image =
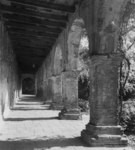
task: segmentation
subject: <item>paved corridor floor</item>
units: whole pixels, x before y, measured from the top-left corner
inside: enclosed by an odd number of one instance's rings
[[[80,132],[84,129],[86,124],[88,123],[89,117],[88,115],[83,115],[83,119],[74,121],[68,120],[60,120],[57,118],[59,111],[55,111],[49,110],[48,111],[49,105],[43,105],[42,102],[37,99],[33,97],[23,97],[17,103],[12,111],[10,111],[8,116],[6,118],[5,122],[1,125],[0,132],[0,150],[85,150],[92,149],[83,143],[80,137]],[[109,148],[104,148],[102,149],[106,150]],[[94,150],[97,148],[91,148]]]

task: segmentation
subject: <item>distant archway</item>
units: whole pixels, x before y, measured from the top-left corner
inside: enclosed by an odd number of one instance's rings
[[[76,89],[73,94],[72,90],[71,93],[72,94],[68,94],[68,98],[69,96],[70,95],[76,95],[74,96],[77,100],[76,101],[79,105],[80,108],[80,100],[86,98],[87,104],[88,102],[88,98],[89,94],[88,93],[89,89],[88,85],[89,71],[88,63],[89,59],[89,41],[87,31],[84,20],[81,18],[76,18],[73,22],[69,30],[67,43],[68,45],[68,63],[67,70],[69,70],[75,73],[76,74],[74,78],[71,82],[72,83],[74,83],[74,89]],[[84,92],[87,96],[81,96],[84,95]],[[87,79],[87,81],[82,79]],[[72,98],[72,97],[70,98],[71,100]],[[82,101],[81,103],[83,103]],[[84,103],[85,105],[85,102]]]
[[[35,81],[31,78],[24,78],[22,81],[22,94],[35,94]]]

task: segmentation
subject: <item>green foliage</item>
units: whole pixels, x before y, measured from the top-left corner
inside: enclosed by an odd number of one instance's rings
[[[85,31],[84,34],[83,34],[81,39],[80,42],[79,50],[78,65],[78,69],[80,72],[80,76],[82,80],[86,78],[88,79],[89,77],[89,56],[90,58],[89,53],[89,46],[88,37]]]
[[[83,112],[88,113],[89,111],[89,102],[84,99],[79,99],[79,105],[81,112]]]
[[[134,96],[135,88],[135,12],[133,12],[131,13],[132,10],[135,10],[135,9],[129,9],[128,10],[130,15],[125,17],[128,18],[128,21],[124,22],[123,23],[121,30],[120,45],[119,50],[123,53],[124,57],[124,59],[121,65],[120,72],[120,95],[121,109],[120,114],[121,118],[120,122],[126,132],[135,133],[135,99],[134,101],[135,94]],[[121,102],[124,100],[125,100],[125,102]],[[135,7],[132,4],[133,8]],[[127,11],[126,14],[127,16]],[[129,6],[131,6],[130,4]]]
[[[125,131],[125,132],[134,133],[135,135],[135,102],[133,99],[125,102],[123,102],[123,108],[121,118],[121,124],[123,127]]]
[[[134,92],[135,88],[135,28],[134,23],[135,25],[135,19],[131,17],[128,22],[126,26],[125,30],[122,30],[121,43],[121,51],[124,55],[124,59],[121,66],[121,70],[120,85],[121,89],[119,90],[123,91],[119,94],[122,94],[124,98],[126,98],[127,100],[129,93],[130,95]]]
[[[79,75],[78,86],[79,91],[78,94],[80,99],[83,99],[88,100],[89,94],[89,56],[90,58],[89,53],[89,46],[88,37],[86,33],[85,31],[81,38],[80,43],[79,50],[78,65],[78,69],[80,73]]]

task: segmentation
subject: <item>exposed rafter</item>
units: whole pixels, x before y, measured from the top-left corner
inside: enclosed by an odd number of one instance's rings
[[[49,45],[53,45],[53,43],[55,42],[51,41],[52,40],[48,38],[47,40],[47,38],[43,39],[35,37],[31,37],[30,39],[30,36],[23,36],[12,34],[12,36],[10,33],[10,37],[11,36],[12,40],[16,40],[21,41],[19,40],[23,41],[36,42],[40,43],[44,43],[45,46],[46,44]]]
[[[27,29],[27,28],[30,29],[38,31],[47,31],[56,33],[60,33],[62,30],[62,28],[60,27],[51,27],[44,25],[45,26],[33,24],[23,23],[18,22],[14,21],[5,21],[6,26],[9,28]]]
[[[38,18],[30,16],[17,14],[3,14],[4,19],[8,20],[15,21],[22,23],[37,24],[41,25],[45,25],[45,24],[49,26],[53,26],[57,27],[58,26],[65,27],[66,26],[66,22],[60,21],[55,21],[48,19]]]
[[[25,5],[26,6],[34,6],[39,7],[43,9],[47,9],[61,11],[72,13],[75,11],[75,6],[67,6],[69,5],[58,4],[53,2],[49,3],[51,2],[48,2],[41,0],[36,1],[38,0],[35,1],[31,0],[10,0],[12,3]]]
[[[68,21],[68,19],[67,15],[58,14],[54,13],[43,12],[43,11],[41,12],[35,9],[30,9],[26,7],[24,7],[24,6],[20,4],[18,5],[19,4],[15,5],[15,4],[10,6],[1,4],[0,8],[1,8],[2,13],[7,14],[17,14],[29,16],[40,18],[50,19],[51,20],[64,21]]]
[[[16,37],[17,38],[22,37],[26,38],[25,37],[30,39],[34,38],[35,39],[42,40],[40,39],[45,40],[49,43],[53,44],[55,42],[56,38],[52,37],[52,36],[40,35],[36,33],[34,34],[27,33],[27,35],[24,31],[24,33],[20,32],[22,33],[15,31],[10,31],[9,34],[11,37]]]
[[[17,50],[21,49],[19,50],[25,50],[27,51],[34,50],[32,51],[36,50],[34,51],[45,52],[46,51],[45,47],[38,47],[27,45],[29,46],[25,45],[17,44],[14,43],[13,45],[15,48],[13,49]]]
[[[39,36],[46,36],[47,39],[47,37],[50,38],[54,39],[55,37],[55,40],[58,36],[58,33],[52,33],[45,31],[37,31],[30,29],[22,29],[14,27],[10,28],[8,28],[9,33],[15,33],[28,35]]]

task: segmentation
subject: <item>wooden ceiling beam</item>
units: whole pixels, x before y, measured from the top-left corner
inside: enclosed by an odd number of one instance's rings
[[[75,6],[70,6],[62,4],[57,4],[53,2],[54,3],[44,1],[42,0],[35,1],[31,0],[10,0],[12,3],[17,4],[21,4],[26,6],[27,7],[32,6],[39,7],[43,9],[48,9],[52,10],[61,11],[65,12],[72,13],[75,11]]]
[[[10,36],[11,38],[11,40],[15,41],[13,40],[18,41],[24,41],[32,43],[32,42],[41,44],[42,43],[45,45],[53,46],[54,43],[51,42],[51,40],[45,39],[38,39],[34,37],[34,38],[25,37],[17,36]]]
[[[58,27],[52,27],[39,25],[33,24],[22,23],[14,21],[5,21],[5,25],[9,28],[25,29],[28,29],[26,28],[30,29],[29,28],[31,29],[37,31],[47,31],[55,33],[60,33],[62,30],[62,28]]]
[[[34,50],[38,51],[43,52],[46,50],[44,47],[36,47],[28,45],[14,44],[13,45],[14,49],[17,50],[22,49],[23,50],[24,49],[29,50],[33,50],[34,52]]]
[[[14,33],[15,35],[15,33],[19,35],[19,34],[22,35],[22,34],[28,36],[34,36],[35,37],[36,35],[37,39],[39,37],[45,37],[47,39],[52,39],[50,40],[55,41],[57,39],[58,35],[58,34],[53,33],[41,32],[32,30],[28,30],[15,28],[7,28],[7,29],[9,33],[10,34]]]
[[[32,54],[41,55],[45,55],[46,53],[46,51],[32,50],[33,49],[29,50],[31,49],[27,50],[29,49],[26,50],[25,48],[25,50],[21,48],[19,49],[17,49],[15,50],[16,54],[21,54],[19,53],[24,54]]]
[[[35,6],[35,10],[33,9],[23,7],[25,6],[20,4],[18,5],[19,4],[14,4],[10,6],[1,4],[1,5],[0,7],[3,14],[10,14],[8,13],[13,14],[13,13],[16,14],[30,16],[38,18],[38,17],[41,18],[54,20],[61,21],[68,21],[68,17],[67,15],[63,15],[54,13],[46,13],[42,11],[39,11],[37,8],[37,11]]]
[[[41,41],[39,42],[35,40],[28,40],[23,38],[15,39],[17,38],[13,38],[10,40],[14,43],[19,43],[31,45],[35,45],[44,46],[46,49],[47,47],[50,48],[54,45],[50,44],[46,43],[48,42]]]
[[[33,39],[44,40],[49,43],[52,44],[56,41],[56,38],[55,38],[51,36],[39,35],[36,33],[36,34],[22,33],[23,32],[20,33],[16,31],[17,32],[13,31],[11,31],[10,30],[9,35],[12,39],[12,37],[20,38],[18,37],[23,37],[29,39]]]
[[[62,28],[66,27],[66,22],[60,21],[53,21],[49,19],[38,18],[24,15],[16,14],[3,14],[3,19],[6,21],[7,20],[11,21],[9,20],[14,21],[16,21],[21,23],[25,23],[34,24],[43,25],[43,26],[45,25],[57,27],[64,27]]]
[[[26,42],[22,41],[21,42],[19,41],[13,40],[11,41],[13,44],[14,45],[18,44],[19,46],[19,44],[22,45],[28,46],[39,47],[39,48],[44,46],[45,50],[51,50],[52,48],[52,46],[45,45],[47,46],[44,45],[46,44],[42,45],[37,43],[34,44],[33,42],[32,44],[28,42],[24,41]]]
[[[21,54],[21,57],[29,57],[27,58],[31,59],[31,57],[40,58],[45,58],[46,55],[38,55],[40,54],[36,55],[38,54],[28,53],[18,53]]]
[[[39,49],[28,48],[16,47],[14,49],[15,53],[26,52],[31,53],[35,53],[39,54],[39,53],[43,55],[46,54],[46,50],[44,48],[44,51]]]
[[[39,35],[43,36],[42,35],[46,36],[50,37],[48,36],[55,38],[57,38],[59,34],[57,33],[45,31],[39,31],[31,29],[23,29],[15,27],[11,27],[13,28],[8,28],[6,29],[10,32],[16,32],[22,34],[20,33],[25,34],[33,34],[33,35],[37,34],[38,37],[38,35],[41,36]]]

